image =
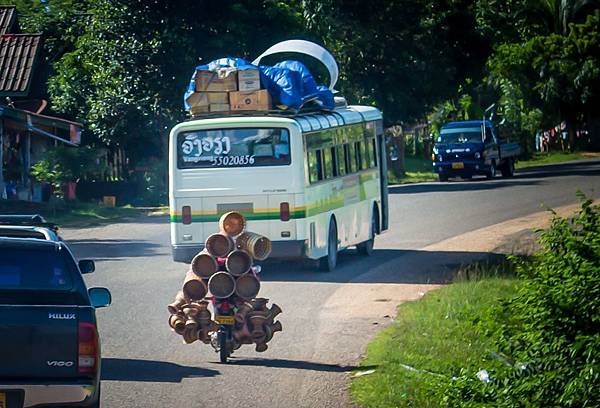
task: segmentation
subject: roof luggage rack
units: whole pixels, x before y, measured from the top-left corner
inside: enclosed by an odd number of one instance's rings
[[[192,115],[186,120],[208,119],[212,118],[231,117],[258,116],[292,117],[294,117],[305,115],[312,115],[320,113],[331,113],[338,109],[348,108],[348,105],[345,98],[337,96],[335,98],[335,109],[331,110],[314,104],[303,105],[300,109],[288,109],[282,110],[278,109],[255,111],[231,111],[209,112],[204,112]]]
[[[45,227],[50,229],[54,231],[58,231],[58,227],[56,224],[48,222],[46,220],[42,215],[38,214],[30,214],[26,215],[0,215],[0,225],[25,226]]]

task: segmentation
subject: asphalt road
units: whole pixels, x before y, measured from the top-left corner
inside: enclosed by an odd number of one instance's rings
[[[232,407],[333,407],[350,406],[347,387],[349,372],[358,362],[368,342],[382,326],[392,321],[395,302],[415,298],[445,282],[452,268],[469,259],[470,253],[433,253],[420,250],[426,246],[466,232],[536,212],[548,207],[557,207],[576,202],[576,191],[580,190],[596,199],[600,197],[600,160],[519,171],[513,179],[459,181],[390,187],[391,230],[377,239],[375,255],[366,259],[350,250],[341,256],[339,268],[331,274],[318,273],[299,262],[271,262],[264,266],[261,294],[282,306],[283,332],[276,334],[266,353],[256,353],[250,345],[238,350],[232,363],[223,366],[210,346],[197,343],[186,345],[168,328],[166,304],[170,303],[181,283],[186,266],[171,262],[168,224],[164,218],[146,218],[140,221],[83,230],[65,230],[63,234],[78,256],[98,259],[96,273],[86,278],[90,286],[107,286],[113,294],[113,306],[98,311],[103,347],[103,407],[200,407],[215,404]]]

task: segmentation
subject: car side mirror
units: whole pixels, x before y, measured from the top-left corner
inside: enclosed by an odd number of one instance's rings
[[[90,297],[92,306],[95,308],[99,308],[106,307],[110,305],[112,301],[112,297],[110,292],[107,288],[99,287],[89,288],[88,293]]]
[[[93,273],[95,270],[95,264],[93,260],[80,260],[78,263],[79,268],[82,274],[86,274]]]

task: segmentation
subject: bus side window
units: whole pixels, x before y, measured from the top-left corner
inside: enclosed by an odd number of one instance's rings
[[[344,160],[346,167],[347,174],[348,173],[352,173],[353,171],[351,163],[351,158],[349,146],[347,143],[343,145],[343,148]]]
[[[317,161],[316,152],[313,150],[309,150],[307,154],[308,165],[309,175],[309,181],[310,183],[314,183],[318,181]]]
[[[367,169],[371,167],[369,161],[368,149],[368,145],[365,140],[360,143],[361,150],[362,166],[363,169]]]
[[[324,168],[324,178],[326,179],[334,177],[333,161],[332,160],[331,151],[329,148],[325,147],[322,151],[323,156]]]
[[[335,146],[331,146],[329,149],[332,163],[332,171],[333,177],[337,177],[339,175],[338,168]]]
[[[336,157],[336,161],[338,165],[338,175],[343,177],[346,173],[346,162],[344,156],[343,145],[338,145],[340,146],[336,146],[336,151],[337,155]]]
[[[377,158],[377,154],[376,143],[375,138],[372,138],[371,141],[371,163],[372,167],[376,167],[378,163]]]
[[[360,141],[354,143],[355,157],[356,167],[359,171],[363,169],[363,164],[361,148],[361,143]]]
[[[351,168],[351,172],[356,172],[357,170],[356,153],[355,148],[355,144],[351,142],[351,143],[348,144],[349,158],[348,157],[350,164]]]
[[[324,176],[323,167],[323,159],[322,150],[316,150],[316,160],[317,176],[317,180],[323,180]]]

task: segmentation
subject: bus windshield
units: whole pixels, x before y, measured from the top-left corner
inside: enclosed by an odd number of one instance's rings
[[[479,127],[473,127],[471,128],[458,128],[442,129],[437,140],[438,143],[482,143],[482,129]]]
[[[235,129],[216,129],[182,132],[177,137],[177,161],[179,169],[204,168],[248,167],[290,165],[290,143],[288,130],[283,128],[237,128]]]

